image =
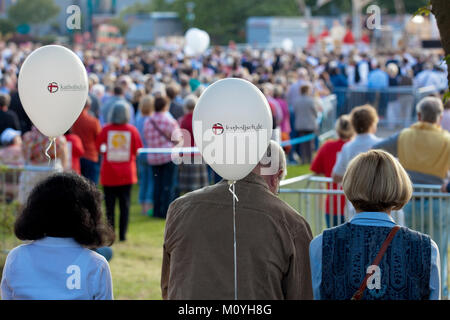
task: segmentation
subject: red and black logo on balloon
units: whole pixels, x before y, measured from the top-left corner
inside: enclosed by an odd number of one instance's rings
[[[57,92],[59,88],[57,83],[56,82],[52,82],[48,84],[47,88],[50,93],[55,93]]]
[[[217,123],[215,124],[214,124],[212,128],[213,132],[215,135],[219,135],[223,134],[224,130],[224,128],[222,124],[218,123]]]

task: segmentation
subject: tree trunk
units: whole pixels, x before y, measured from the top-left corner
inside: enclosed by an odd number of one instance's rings
[[[441,43],[444,50],[446,56],[450,55],[450,0],[431,0],[432,9],[431,10],[434,15],[435,15],[438,27],[440,33]],[[448,75],[449,83],[450,86],[450,72]]]
[[[402,0],[395,0],[394,5],[395,3],[395,8],[397,16],[398,15],[404,15],[405,13],[405,8],[404,1]]]

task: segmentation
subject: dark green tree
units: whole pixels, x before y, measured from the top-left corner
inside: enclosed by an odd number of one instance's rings
[[[210,0],[174,0],[170,1],[164,0],[154,0],[146,4],[138,4],[127,9],[127,13],[139,13],[155,11],[173,11],[178,13],[185,29],[192,27],[196,27],[204,30],[208,32],[213,44],[225,44],[230,40],[234,40],[240,42],[245,41],[245,31],[247,19],[252,16],[299,16],[299,9],[297,0],[284,0],[280,1],[272,0],[228,0],[224,1]],[[194,3],[193,13],[195,17],[191,20],[189,20],[187,3]]]
[[[369,5],[374,4],[378,5],[385,13],[392,14],[398,14],[407,13],[411,14],[416,12],[417,8],[421,7],[427,4],[428,0],[372,0]],[[332,0],[324,5],[320,7],[316,6],[318,0],[305,0],[306,5],[310,7],[313,15],[332,15],[337,12],[342,13],[350,13],[352,9],[352,0]]]
[[[15,31],[16,26],[15,25],[11,20],[6,18],[2,18],[1,20],[0,18],[0,32],[3,36],[4,35],[11,33],[14,33]]]
[[[209,33],[214,44],[226,44],[230,39],[239,42],[245,41],[245,34],[246,22],[249,17],[256,16],[300,16],[302,13],[302,6],[299,0],[228,0],[224,1],[216,0],[153,0],[148,2],[138,3],[126,9],[126,13],[142,13],[154,11],[174,11],[178,13],[186,30],[190,27],[197,27],[203,29]],[[318,0],[304,0],[303,2],[306,6],[310,7],[312,15],[335,15],[341,13],[351,13],[351,0],[332,0],[321,7],[316,6]],[[399,1],[395,2],[391,0],[375,0],[370,3],[380,5],[385,13],[396,14],[400,9],[406,13],[413,13],[420,7],[425,6],[428,0],[403,0],[402,5],[398,5]],[[194,20],[189,19],[187,4],[190,2],[194,4],[193,12],[194,16]]]
[[[10,7],[8,11],[8,17],[15,25],[28,24],[32,24],[39,25],[47,22],[58,14],[61,8],[55,4],[54,0],[17,0],[15,4]]]

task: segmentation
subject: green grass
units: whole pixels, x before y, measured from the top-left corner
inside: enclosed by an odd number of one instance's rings
[[[288,168],[286,178],[287,179],[311,173],[311,172],[309,169],[309,165],[288,165]]]
[[[151,218],[144,216],[140,213],[140,207],[137,200],[137,186],[133,186],[132,203],[130,210],[130,221],[127,236],[127,241],[123,242],[116,242],[112,247],[114,252],[110,264],[113,280],[113,287],[115,299],[127,299],[132,300],[153,299],[151,300],[161,299],[160,280],[162,260],[162,249],[165,221],[160,219]],[[118,216],[118,208],[116,208],[116,219]]]

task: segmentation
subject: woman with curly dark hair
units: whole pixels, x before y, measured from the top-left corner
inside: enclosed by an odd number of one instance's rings
[[[15,248],[9,252],[4,268],[1,285],[2,299],[26,299],[55,300],[64,299],[101,300],[113,299],[111,274],[108,263],[104,257],[90,249],[113,244],[115,235],[108,223],[103,220],[101,206],[101,192],[84,177],[71,173],[65,172],[52,175],[35,186],[30,195],[23,210],[17,218],[14,227],[15,234],[20,240],[31,241]]]

